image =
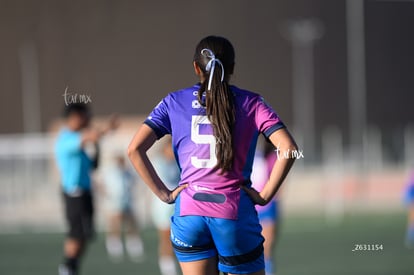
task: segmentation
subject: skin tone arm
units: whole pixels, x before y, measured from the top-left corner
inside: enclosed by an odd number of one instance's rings
[[[268,181],[265,186],[261,192],[257,192],[255,189],[244,186],[241,188],[248,193],[248,194],[256,204],[265,205],[271,201],[276,193],[279,189],[287,175],[295,160],[294,156],[292,156],[292,152],[298,149],[296,144],[292,137],[286,129],[280,129],[271,134],[269,138],[272,143],[275,147],[279,149],[279,154],[281,157],[275,163],[272,170]],[[287,158],[284,156],[286,155],[290,156]]]
[[[172,191],[169,190],[161,180],[157,174],[155,170],[148,157],[147,152],[150,149],[157,139],[156,135],[152,129],[144,123],[133,138],[128,148],[128,155],[131,162],[136,170],[139,174],[143,180],[156,196],[160,198],[163,201],[170,204],[174,202],[179,193],[188,186],[184,184],[178,187]]]

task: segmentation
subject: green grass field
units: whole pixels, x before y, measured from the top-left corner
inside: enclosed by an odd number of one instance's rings
[[[407,250],[403,244],[405,228],[405,217],[402,213],[384,216],[378,215],[359,215],[355,216],[347,215],[342,224],[335,226],[327,226],[322,217],[285,217],[281,229],[280,239],[276,248],[277,274],[286,275],[343,275],[347,274],[366,275],[414,275],[414,250]],[[62,234],[0,234],[0,275],[56,275],[57,265],[61,259]],[[156,250],[157,244],[157,236],[155,230],[148,229],[143,231],[143,235],[146,247],[146,260],[142,263],[133,263],[127,260],[121,263],[115,264],[108,260],[104,248],[104,237],[100,235],[90,248],[83,265],[83,275],[122,275],[132,275],[138,274],[153,275],[158,274]],[[383,251],[352,251],[356,244],[383,244]]]

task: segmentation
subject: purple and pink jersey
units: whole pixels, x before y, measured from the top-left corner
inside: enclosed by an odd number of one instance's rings
[[[224,173],[216,167],[217,161],[215,152],[216,142],[211,124],[207,118],[205,110],[199,103],[197,95],[200,85],[195,86],[171,93],[156,106],[144,123],[151,127],[159,139],[166,134],[171,134],[173,147],[177,161],[181,171],[180,185],[187,183],[188,187],[183,190],[180,195],[180,216],[194,215],[230,219],[237,219],[237,213],[240,195],[240,185],[250,179],[257,140],[259,133],[263,133],[267,137],[277,130],[285,127],[281,120],[271,107],[266,104],[260,95],[231,86],[235,101],[236,119],[233,132],[234,160],[232,170]]]

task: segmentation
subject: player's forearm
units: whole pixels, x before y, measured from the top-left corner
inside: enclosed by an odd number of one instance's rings
[[[157,174],[146,153],[139,149],[128,153],[130,159],[134,167],[142,179],[155,195],[159,197],[163,202],[169,202],[169,194],[170,192],[165,186]]]
[[[276,148],[275,153],[277,154],[278,158],[274,165],[270,175],[267,183],[264,188],[260,194],[264,201],[265,204],[272,200],[275,194],[276,194],[290,170],[297,156],[293,153],[298,151],[298,148],[293,138],[290,134],[286,129],[282,129],[277,131],[270,136],[270,140]]]
[[[129,158],[135,169],[154,194],[158,196],[161,200],[165,202],[170,203],[170,192],[160,179],[155,170],[147,155],[147,152],[152,146],[155,142],[157,138],[155,134],[150,127],[144,124],[138,131],[133,138],[128,148],[128,154]]]
[[[263,189],[260,194],[263,199],[265,204],[271,201],[281,186],[293,165],[295,158],[291,157],[293,158],[281,159],[277,160],[275,163],[267,183]]]

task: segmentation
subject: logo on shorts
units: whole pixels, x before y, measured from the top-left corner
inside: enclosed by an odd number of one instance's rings
[[[188,244],[183,241],[179,240],[177,237],[176,238],[172,232],[171,233],[171,240],[177,245],[183,247],[192,247],[192,245]]]

